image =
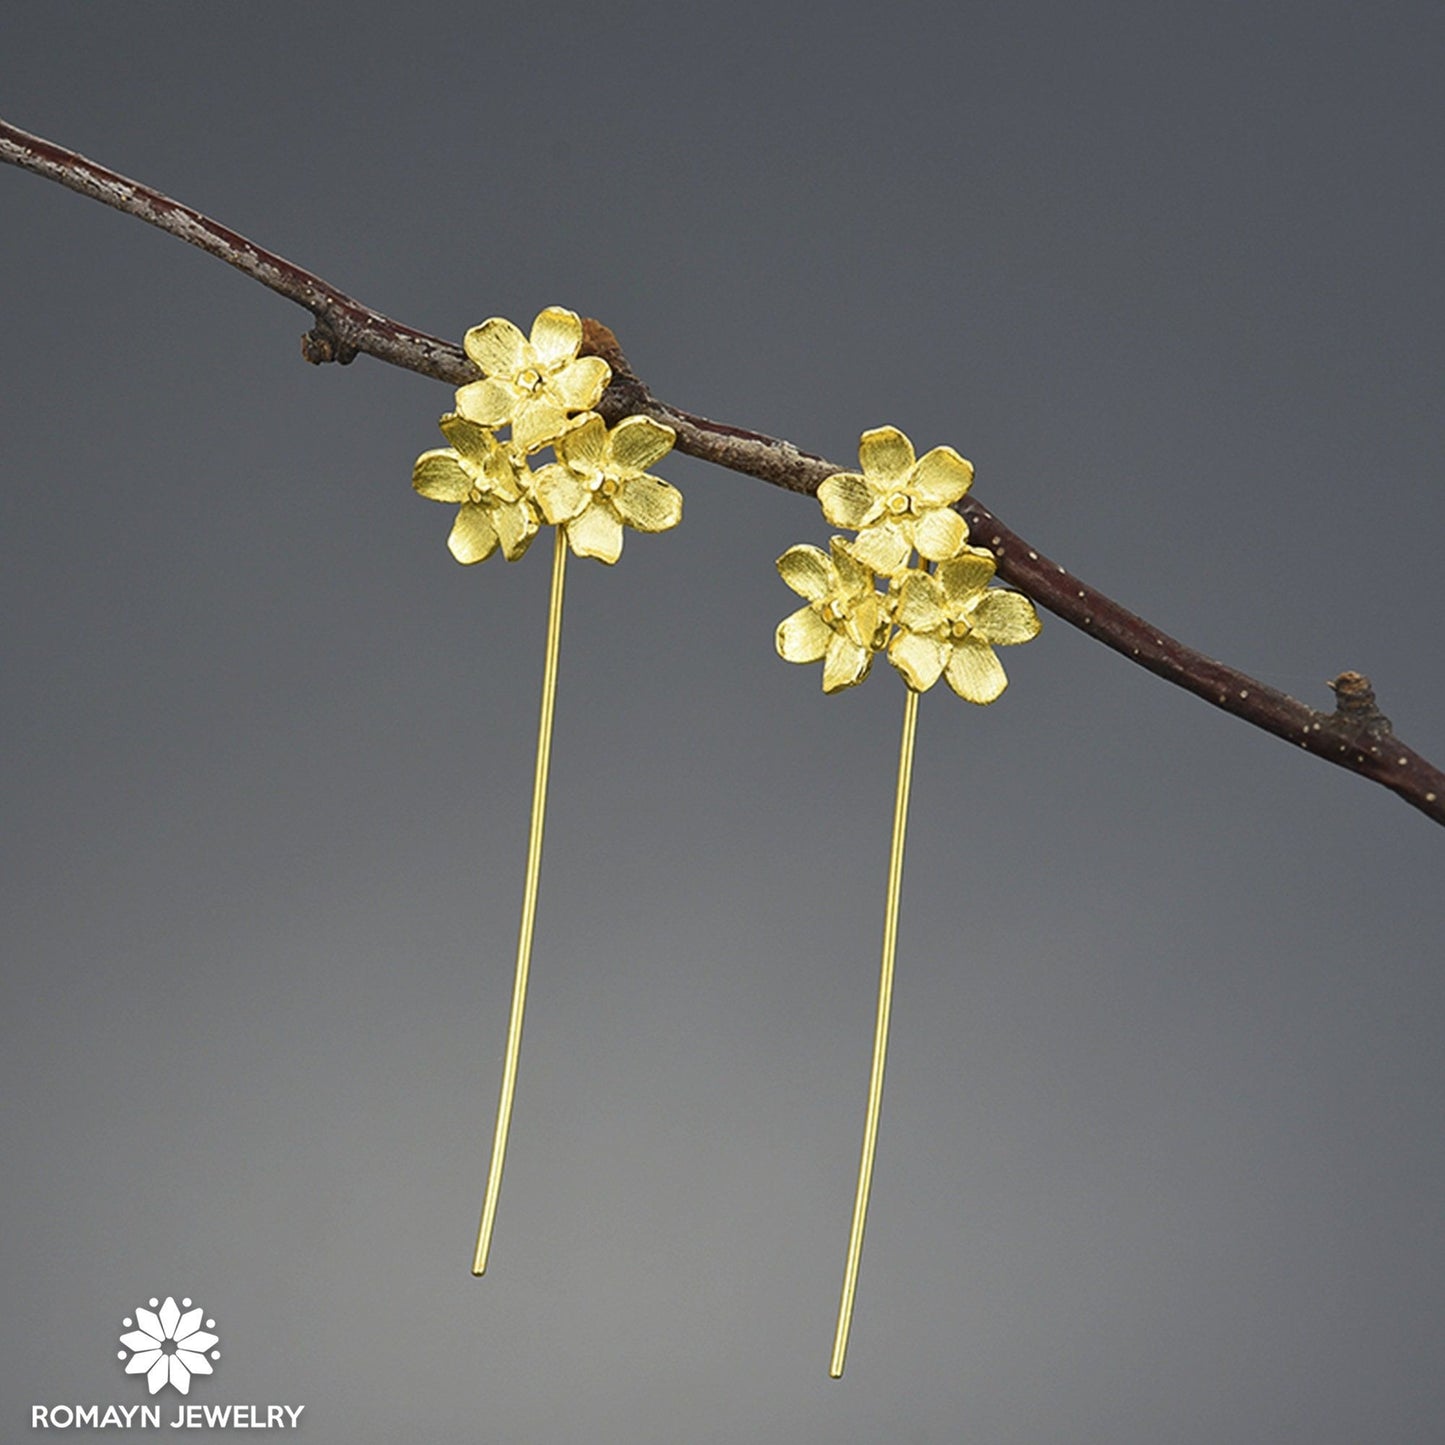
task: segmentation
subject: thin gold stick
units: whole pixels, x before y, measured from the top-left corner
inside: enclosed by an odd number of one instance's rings
[[[859,1173],[841,1300],[830,1370],[831,1378],[842,1377],[851,1325],[873,1173],[883,1089],[891,1005],[905,837],[919,694],[909,687],[905,703],[886,900],[879,995],[869,1089]]]
[[[472,1268],[474,1276],[483,1276],[487,1266],[505,1160],[520,1051],[540,871],[561,627],[567,541],[563,525],[556,530],[534,785],[516,970],[499,1103],[489,1172]]]

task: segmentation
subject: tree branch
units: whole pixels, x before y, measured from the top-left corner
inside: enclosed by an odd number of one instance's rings
[[[1156,675],[1253,725],[1389,788],[1438,823],[1445,824],[1445,773],[1398,740],[1376,705],[1369,680],[1355,672],[1343,672],[1330,685],[1336,692],[1335,710],[1324,713],[1186,646],[1083,582],[1016,535],[980,503],[968,498],[958,507],[968,521],[972,542],[989,547],[998,560],[998,574],[1048,610]],[[457,387],[479,375],[460,347],[393,321],[313,275],[177,201],[0,120],[0,158],[155,225],[225,261],[313,314],[315,325],[301,340],[307,361],[349,363],[360,352]],[[678,451],[796,492],[814,495],[825,476],[848,469],[775,438],[709,420],[659,401],[633,372],[610,329],[589,319],[584,349],[607,359],[615,375],[598,408],[610,422],[628,414],[647,414],[676,430]]]

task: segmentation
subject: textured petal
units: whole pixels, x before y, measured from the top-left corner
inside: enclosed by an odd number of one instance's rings
[[[828,556],[815,546],[800,544],[791,548],[779,558],[776,565],[785,583],[799,595],[810,601],[820,601],[829,595],[833,585],[834,570],[830,565]]]
[[[548,369],[554,369],[577,355],[583,336],[583,328],[577,314],[565,308],[549,307],[538,314],[531,329],[531,345],[539,361]]]
[[[784,619],[776,630],[776,647],[780,656],[789,662],[803,664],[815,662],[823,658],[834,636],[833,631],[810,606],[805,606]]]
[[[450,444],[463,458],[480,466],[486,461],[496,447],[496,439],[489,428],[455,413],[450,413],[440,418],[440,427]]]
[[[874,581],[874,571],[856,556],[852,544],[842,537],[836,536],[830,539],[830,553],[837,577],[837,586],[842,593],[853,596],[872,590]]]
[[[532,361],[532,349],[520,330],[511,321],[498,317],[494,317],[468,331],[464,338],[464,348],[468,356],[486,376],[512,377]]]
[[[565,411],[552,396],[544,394],[519,404],[512,418],[512,437],[517,446],[527,453],[534,452],[557,441],[570,430]]]
[[[682,519],[682,497],[680,492],[665,481],[648,475],[633,476],[624,484],[614,500],[618,512],[627,524],[642,532],[660,532],[676,526]]]
[[[524,461],[519,467],[513,461],[507,448],[493,440],[482,464],[483,483],[486,489],[502,500],[515,503],[530,488],[531,474]]]
[[[589,415],[577,424],[571,427],[559,441],[558,450],[569,463],[576,465],[579,470],[597,472],[604,467],[608,459],[608,443],[606,427],[600,416]]]
[[[522,394],[519,389],[509,383],[491,377],[459,387],[455,394],[456,411],[466,419],[487,427],[504,425],[510,420]]]
[[[606,505],[594,504],[583,512],[579,518],[566,524],[568,540],[572,550],[577,556],[590,556],[609,564],[617,562],[623,546],[623,530],[621,520]]]
[[[969,528],[960,514],[947,507],[928,511],[918,518],[914,530],[915,544],[920,556],[931,561],[941,561],[954,557],[967,542]]]
[[[499,505],[493,510],[492,521],[501,544],[506,561],[516,561],[525,553],[538,529],[538,525],[534,513],[525,503]]]
[[[459,510],[448,540],[448,547],[457,560],[465,564],[477,563],[488,558],[498,545],[498,534],[491,520],[489,509],[479,504],[464,503]]]
[[[675,441],[675,431],[644,416],[633,416],[622,419],[613,430],[611,436],[611,454],[614,464],[619,468],[634,472],[644,472],[670,451]]]
[[[878,593],[870,590],[855,602],[847,619],[846,630],[852,641],[871,650],[877,650],[879,633],[883,618],[881,607],[882,599]]]
[[[454,503],[464,501],[470,494],[473,483],[468,473],[461,467],[456,453],[449,449],[438,449],[423,453],[417,460],[414,466],[412,485],[419,494],[433,500]]]
[[[875,492],[859,473],[837,473],[822,481],[817,494],[826,519],[834,525],[856,530],[864,525],[864,520],[875,501]]]
[[[906,435],[894,427],[886,426],[864,432],[860,441],[860,462],[869,479],[878,482],[901,482],[907,478],[915,463],[914,448]]]
[[[924,633],[936,630],[944,625],[947,619],[943,607],[942,591],[936,579],[927,573],[916,571],[907,575],[899,589],[896,616],[899,626],[913,632]]]
[[[824,660],[822,684],[824,693],[831,693],[862,682],[871,668],[872,652],[859,646],[839,634],[832,634]]]
[[[991,704],[1007,687],[1007,678],[1002,666],[988,644],[971,636],[955,641],[946,668],[947,681],[955,693],[966,700],[979,704]]]
[[[1004,589],[992,589],[979,600],[970,617],[975,635],[983,642],[1000,645],[1025,643],[1038,635],[1042,625],[1032,602],[1022,594]]]
[[[892,523],[886,522],[860,530],[850,549],[856,557],[880,576],[892,576],[906,569],[912,549],[911,541],[901,528]]]
[[[888,648],[889,660],[904,678],[910,688],[920,692],[928,690],[937,680],[944,667],[946,649],[936,639],[901,630],[893,639]]]
[[[996,561],[991,554],[981,549],[969,548],[957,558],[939,564],[936,576],[942,588],[946,606],[955,613],[967,601],[985,588],[992,579],[996,570]]]
[[[948,446],[941,446],[933,449],[920,459],[914,472],[913,489],[915,495],[930,506],[949,506],[962,498],[971,485],[974,474],[973,465]]]
[[[601,357],[582,357],[563,366],[550,377],[550,387],[561,400],[564,406],[571,410],[583,410],[595,407],[611,377],[611,369]]]
[[[547,522],[554,525],[572,520],[584,510],[592,495],[574,474],[561,464],[553,463],[540,469],[534,476],[532,490]]]

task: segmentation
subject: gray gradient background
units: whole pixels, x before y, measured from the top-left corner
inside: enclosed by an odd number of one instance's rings
[[[1390,795],[1209,709],[1057,622],[1007,658],[1012,689],[987,711],[931,694],[922,708],[882,1153],[847,1378],[825,1379],[864,1101],[901,690],[889,669],[838,700],[772,654],[773,626],[794,604],[772,561],[829,530],[812,502],[679,458],[663,469],[687,495],[684,527],[570,571],[548,839],[521,1089],[492,1272],[468,1275],[515,950],[545,611],[548,552],[463,570],[444,551],[449,516],[407,485],[450,393],[370,360],[313,371],[296,358],[305,316],[202,254],[34,177],[0,172],[0,506],[3,510],[3,1439],[28,1437],[29,1403],[144,1400],[113,1358],[121,1317],[150,1294],[194,1295],[218,1320],[224,1360],[195,1400],[306,1403],[305,1438],[330,1445],[394,1442],[978,1442],[982,1445],[1391,1444],[1445,1439],[1442,834]],[[1035,544],[1177,636],[1322,706],[1340,669],[1369,672],[1404,738],[1445,755],[1441,638],[1442,13],[1438,5],[1121,5],[428,8],[9,5],[0,19],[1,114],[189,201],[402,320],[442,334],[558,302],[607,320],[660,396],[851,462],[861,429],[887,422],[974,458],[978,496]]]

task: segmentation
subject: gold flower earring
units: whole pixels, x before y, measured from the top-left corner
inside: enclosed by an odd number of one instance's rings
[[[997,566],[991,552],[968,545],[968,526],[954,507],[972,484],[973,466],[950,447],[937,447],[918,460],[909,438],[893,427],[865,431],[860,442],[860,473],[834,473],[817,492],[827,521],[857,533],[852,540],[832,537],[829,554],[807,544],[790,548],[777,563],[782,578],[806,603],[778,626],[775,647],[784,660],[800,664],[823,661],[823,692],[833,693],[864,681],[876,653],[883,651],[907,684],[886,894],[880,982],[862,1150],[830,1370],[833,1379],[843,1374],[851,1326],[876,1152],[889,1030],[905,837],[919,697],[943,675],[956,695],[976,704],[992,703],[1008,683],[993,647],[1026,642],[1038,634],[1041,625],[1032,603],[1020,593],[990,586]]]
[[[459,506],[447,545],[456,559],[466,565],[483,561],[499,549],[509,562],[522,557],[544,521],[556,527],[532,804],[518,948],[497,1119],[472,1268],[479,1277],[487,1268],[505,1160],[518,1069],[539,884],[561,631],[566,552],[613,564],[622,552],[624,525],[648,533],[676,527],[683,511],[680,492],[647,470],[672,448],[675,432],[645,416],[629,416],[610,429],[594,410],[612,375],[602,358],[579,355],[584,330],[576,313],[555,306],[538,314],[528,337],[506,319],[493,318],[467,332],[463,346],[483,377],[456,390],[456,409],[439,423],[450,446],[422,453],[414,465],[413,486],[423,497]],[[554,458],[533,471],[531,458],[550,448]]]

